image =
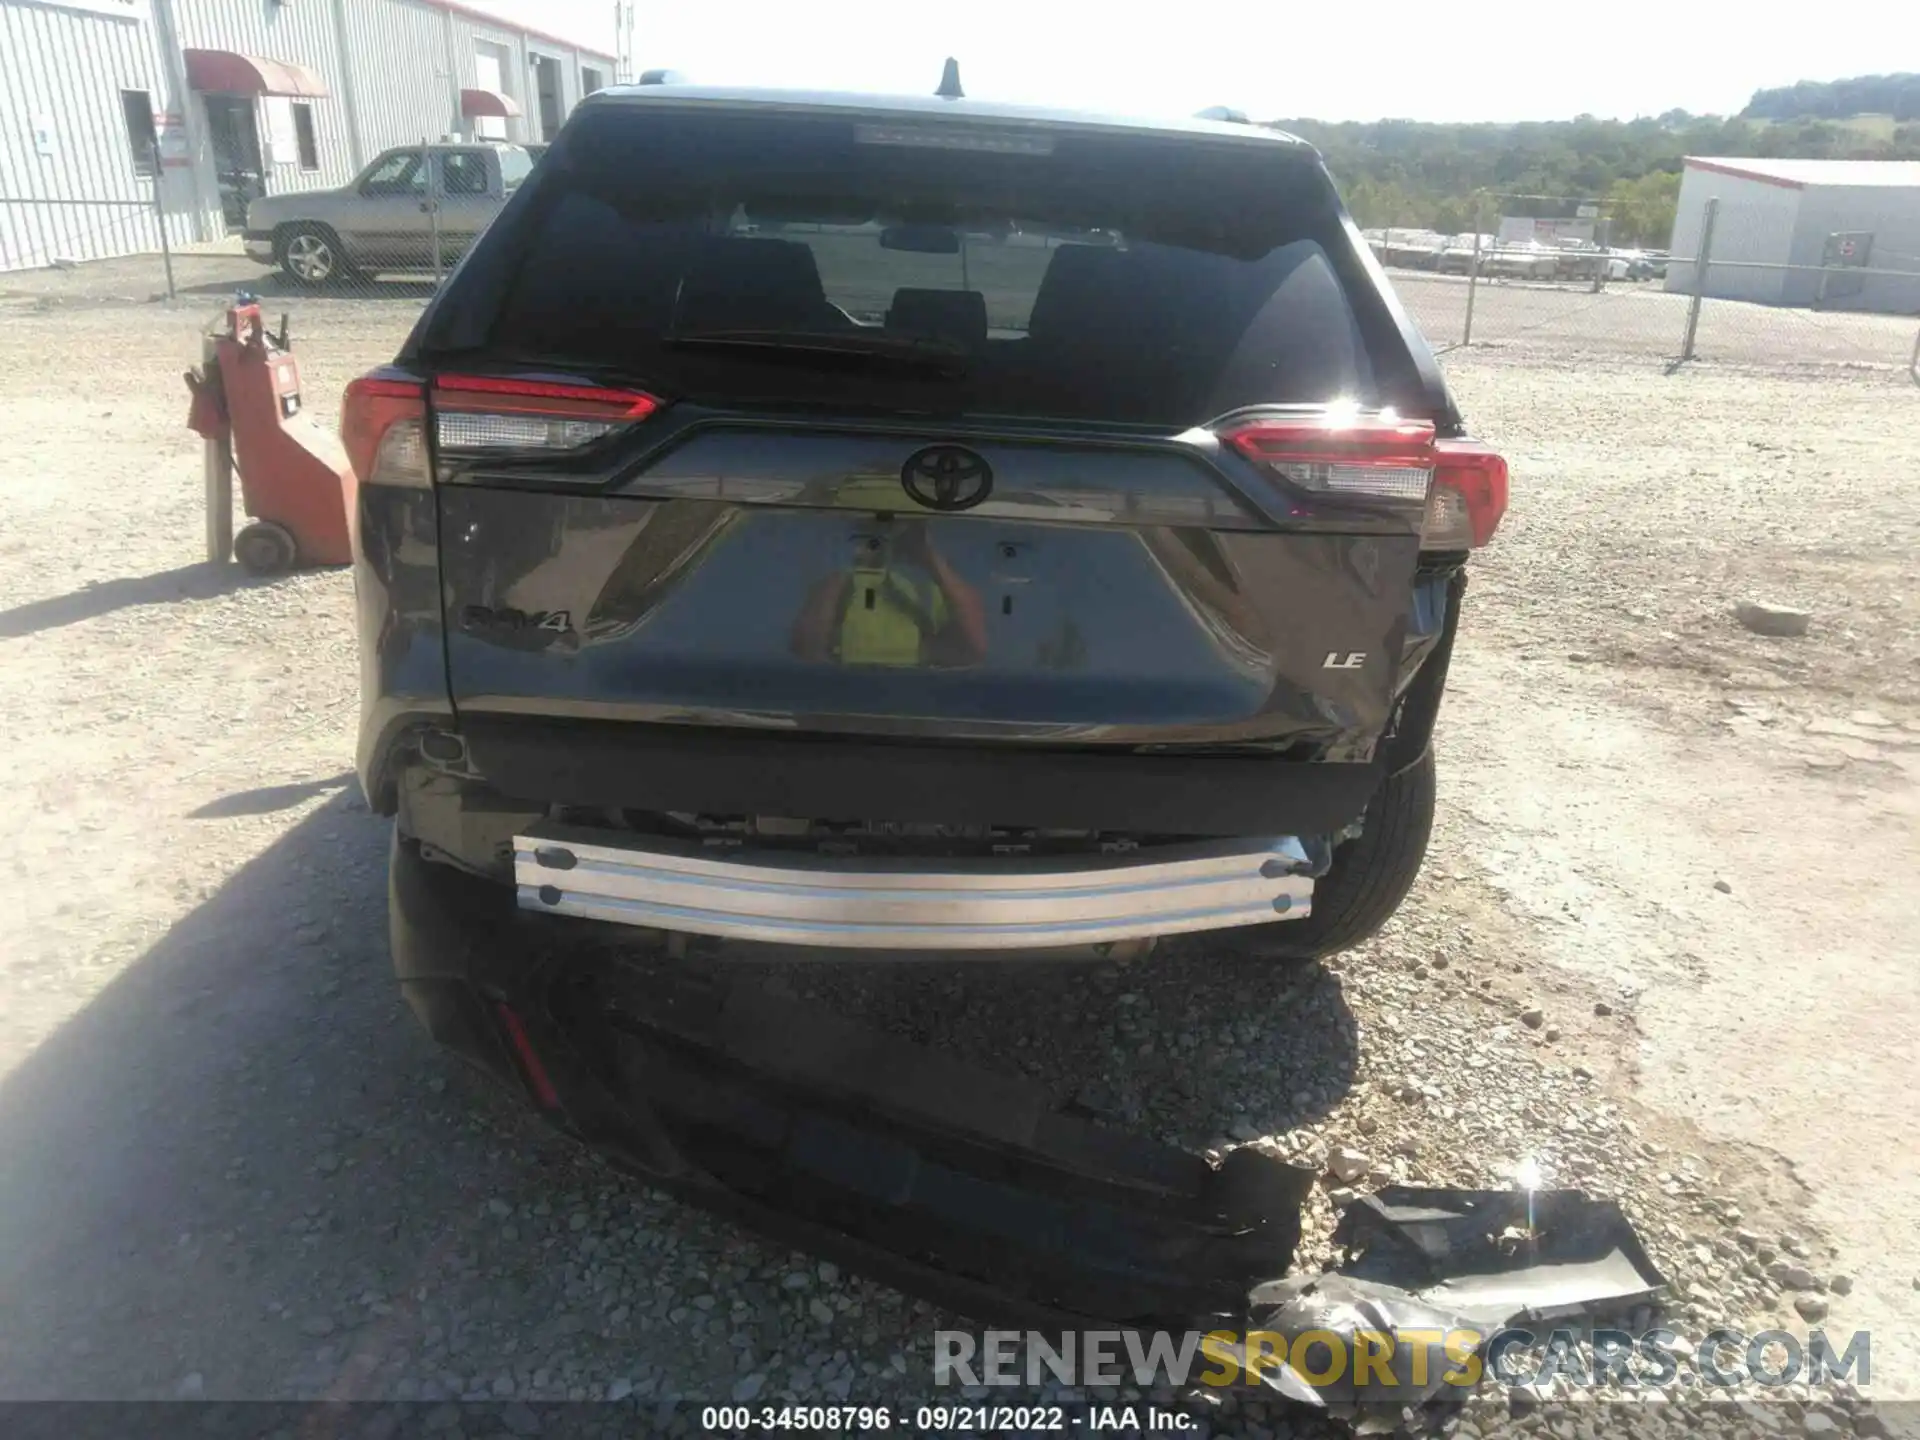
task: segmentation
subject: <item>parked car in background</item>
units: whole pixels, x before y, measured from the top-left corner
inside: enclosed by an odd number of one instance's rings
[[[531,172],[535,158],[528,146],[484,143],[395,147],[376,157],[354,181],[340,188],[260,197],[248,204],[244,242],[249,257],[279,267],[296,284],[317,287],[359,272],[426,270],[435,267],[434,244],[437,235],[440,265],[456,262]]]
[[[1546,280],[1557,278],[1561,271],[1561,252],[1536,240],[1497,241],[1490,254],[1483,255],[1481,274],[1495,278]]]
[[[1465,275],[1472,271],[1476,252],[1480,255],[1483,269],[1486,258],[1495,247],[1497,240],[1494,235],[1466,233],[1447,237],[1435,257],[1435,269],[1440,272]]]
[[[1420,229],[1388,227],[1364,232],[1364,237],[1382,264],[1398,268],[1422,269],[1429,270],[1436,268],[1437,258],[1447,239],[1436,231]]]

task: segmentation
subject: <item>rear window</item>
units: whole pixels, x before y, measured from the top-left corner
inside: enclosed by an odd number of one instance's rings
[[[520,229],[526,244],[487,341],[501,353],[615,369],[671,394],[718,403],[789,401],[1150,424],[1192,424],[1249,404],[1375,399],[1373,377],[1337,259],[1346,247],[1330,187],[1317,166],[1278,146],[1220,145],[1062,131],[956,131],[952,125],[817,117],[691,114],[611,108],[576,120]],[[938,363],[890,354],[912,346]],[[751,346],[702,343],[751,336]]]

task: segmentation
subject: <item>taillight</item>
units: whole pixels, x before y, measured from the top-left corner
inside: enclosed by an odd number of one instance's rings
[[[1507,504],[1507,468],[1503,458],[1476,440],[1436,439],[1431,421],[1401,418],[1389,412],[1362,413],[1338,407],[1311,414],[1251,420],[1220,430],[1219,438],[1246,457],[1302,489],[1325,494],[1424,505],[1421,548],[1432,550],[1468,549],[1490,541]]]
[[[419,381],[374,376],[356,378],[347,386],[341,424],[342,440],[357,478],[365,484],[423,487],[429,483],[424,431],[424,387]]]
[[[1360,414],[1332,409],[1309,416],[1247,422],[1222,432],[1220,437],[1250,459],[1303,488],[1324,493],[1421,502],[1428,493],[1434,461],[1434,428],[1430,421],[1401,419],[1390,414]]]
[[[1508,506],[1509,474],[1506,459],[1481,442],[1465,439],[1444,439],[1436,442],[1436,469],[1422,532],[1422,548],[1430,550],[1454,550],[1482,547],[1491,540]]]
[[[576,450],[655,413],[661,401],[643,392],[567,383],[480,376],[453,375],[436,378],[432,394],[436,444],[443,453],[476,454],[503,451],[540,451],[560,453]]]

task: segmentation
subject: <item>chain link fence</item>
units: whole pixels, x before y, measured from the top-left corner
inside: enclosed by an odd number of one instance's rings
[[[1693,361],[1775,368],[1871,370],[1920,380],[1920,258],[1883,249],[1867,264],[1798,265],[1736,260],[1713,252],[1750,250],[1739,230],[1764,221],[1740,210],[1720,211],[1716,202],[1691,254],[1556,247],[1483,235],[1445,237],[1409,230],[1370,231],[1367,238],[1405,305],[1437,352],[1476,347],[1549,361],[1644,361],[1672,366]]]

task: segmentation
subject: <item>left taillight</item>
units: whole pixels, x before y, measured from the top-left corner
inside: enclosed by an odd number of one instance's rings
[[[644,392],[565,382],[487,376],[447,375],[436,378],[431,395],[437,449],[452,456],[512,452],[562,454],[575,451],[652,415],[662,404],[658,398]]]
[[[346,391],[341,424],[342,440],[355,473],[363,484],[419,488],[429,485],[429,471],[425,441],[425,390],[420,381],[371,375],[350,382]]]

